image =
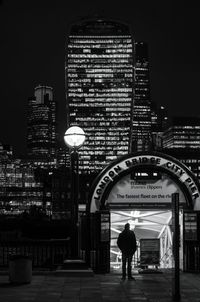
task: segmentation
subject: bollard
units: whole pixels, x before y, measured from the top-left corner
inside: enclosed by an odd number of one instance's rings
[[[30,283],[32,279],[32,260],[31,256],[29,256],[16,254],[14,255],[9,256],[9,281],[12,283],[19,283],[17,284],[24,283]]]

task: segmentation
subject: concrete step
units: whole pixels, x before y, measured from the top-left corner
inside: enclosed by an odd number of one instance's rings
[[[80,277],[87,276],[94,276],[94,274],[93,270],[89,267],[88,266],[84,260],[80,259],[66,259],[68,260],[64,260],[63,264],[57,267],[56,271],[55,269],[55,274],[61,276],[75,276]]]
[[[62,276],[79,277],[93,277],[94,275],[94,273],[92,269],[88,268],[89,269],[58,269],[52,273],[56,276]]]
[[[64,262],[62,266],[62,269],[66,269],[67,271],[67,269],[71,270],[80,269],[78,270],[83,269],[88,269],[88,266],[84,260],[80,259],[66,259],[68,260],[64,260]]]

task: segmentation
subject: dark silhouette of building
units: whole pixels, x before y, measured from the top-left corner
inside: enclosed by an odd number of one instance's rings
[[[133,98],[133,58],[134,54],[133,47],[133,38],[129,26],[120,22],[98,18],[87,20],[83,20],[72,25],[68,36],[66,49],[65,76],[68,126],[77,125],[84,129],[86,136],[86,141],[79,151],[80,157],[80,162],[79,167],[81,172],[91,173],[101,171],[103,167],[111,161],[122,155],[130,153],[131,147],[131,134],[132,120]]]

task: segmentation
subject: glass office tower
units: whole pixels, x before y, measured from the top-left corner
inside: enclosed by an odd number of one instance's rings
[[[150,88],[149,66],[148,51],[148,47],[147,43],[143,42],[136,42],[135,45],[135,94],[134,98],[135,100],[134,104],[133,119],[132,144],[132,151],[148,151],[151,147],[151,111]]]
[[[29,98],[28,104],[27,125],[27,141],[28,155],[34,157],[55,157],[56,147],[56,103],[53,98],[53,90],[51,87],[43,86],[37,86],[34,93],[34,97]]]
[[[133,39],[128,25],[118,22],[96,18],[91,20],[83,20],[80,22],[72,25],[67,39],[65,72],[68,127],[74,125],[82,127],[86,134],[86,141],[79,151],[80,157],[80,171],[89,173],[98,172],[110,161],[130,152],[131,148],[131,133],[132,121],[134,76],[133,73]]]

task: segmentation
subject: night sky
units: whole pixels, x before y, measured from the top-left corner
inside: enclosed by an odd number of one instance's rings
[[[56,1],[38,0],[32,1],[2,0],[0,7],[0,36],[1,40],[0,49],[0,142],[13,145],[15,154],[19,156],[25,152],[26,124],[26,117],[27,99],[34,94],[34,88],[37,84],[52,86],[54,90],[54,96],[58,103],[58,125],[59,135],[61,140],[65,129],[64,63],[65,53],[65,43],[70,22],[74,21],[88,15],[100,14],[106,17],[121,20],[130,24],[136,41],[146,41],[149,46],[149,51],[151,90],[151,100],[166,107],[170,116],[199,115],[200,111],[200,99],[199,95],[200,83],[200,71],[199,12],[197,5],[184,6],[183,1],[148,0],[128,1],[106,0],[92,1],[76,0]]]

